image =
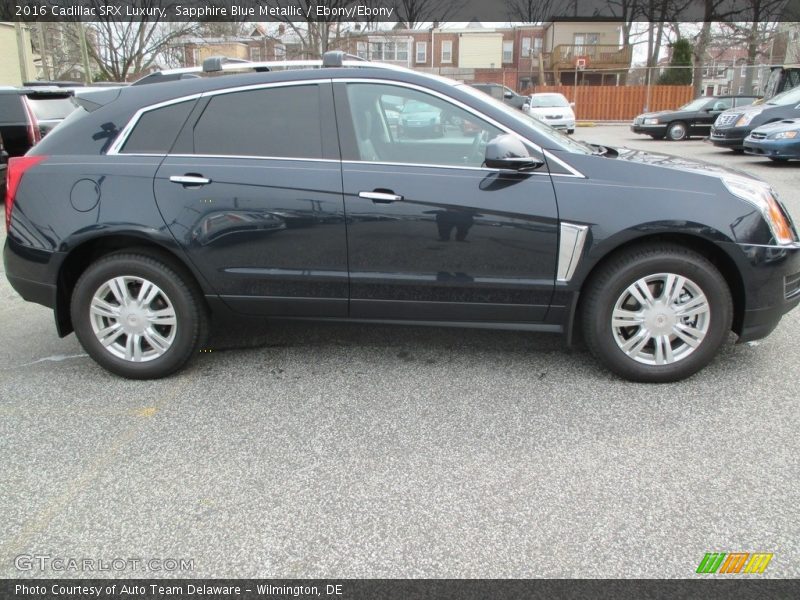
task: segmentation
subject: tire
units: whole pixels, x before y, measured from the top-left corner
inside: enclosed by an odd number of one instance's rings
[[[679,141],[683,140],[688,139],[688,129],[687,124],[683,122],[678,121],[669,124],[666,134],[669,140],[674,141]]]
[[[208,317],[201,293],[192,281],[158,258],[133,252],[121,252],[108,255],[91,264],[78,280],[72,294],[70,310],[75,332],[84,349],[99,365],[120,376],[133,379],[153,379],[168,376],[183,367],[204,341],[208,328]],[[104,335],[106,345],[100,341]]]
[[[586,285],[582,311],[583,332],[588,347],[596,359],[612,372],[631,381],[654,383],[679,381],[699,371],[711,361],[727,338],[732,323],[733,305],[729,287],[719,271],[703,256],[685,247],[666,243],[633,248],[614,256],[594,273]],[[651,309],[646,308],[647,297],[642,291],[644,286],[655,301],[667,299],[666,289],[673,290],[675,301],[662,305],[655,303]],[[684,316],[674,313],[672,307],[691,312]],[[631,291],[638,284],[636,291],[645,303],[639,302]],[[670,275],[684,278],[683,284],[678,278],[670,279]],[[706,299],[704,312],[701,294]]]
[[[567,129],[567,134],[570,135],[574,134],[575,129],[569,129],[568,131]]]

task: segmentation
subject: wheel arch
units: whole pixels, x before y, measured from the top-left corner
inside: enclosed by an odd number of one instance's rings
[[[149,238],[145,238],[133,233],[117,233],[109,235],[99,236],[82,242],[70,250],[60,265],[57,276],[56,302],[54,312],[57,330],[61,338],[74,331],[70,315],[70,303],[73,289],[83,272],[94,262],[102,257],[115,252],[123,251],[140,253],[162,261],[184,277],[188,284],[197,286],[201,293],[201,297],[205,297],[206,291],[202,277],[183,259],[172,249]]]
[[[595,261],[581,282],[577,300],[571,319],[576,320],[580,318],[584,293],[596,273],[608,262],[621,253],[636,247],[657,243],[672,243],[694,250],[709,260],[719,271],[729,287],[733,302],[733,319],[731,329],[738,335],[742,330],[745,308],[745,287],[744,282],[733,258],[719,246],[708,239],[696,235],[681,233],[666,232],[646,235],[624,241],[609,249],[599,260]],[[577,323],[570,323],[566,330],[573,336]],[[566,343],[571,344],[572,340],[568,339]]]

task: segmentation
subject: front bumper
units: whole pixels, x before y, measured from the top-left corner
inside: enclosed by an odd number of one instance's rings
[[[665,136],[666,134],[667,128],[666,124],[657,124],[653,125],[637,124],[635,123],[631,125],[631,129],[634,133],[650,135],[654,135]]]
[[[712,127],[710,134],[709,141],[716,146],[737,149],[742,149],[744,141],[750,131],[747,127],[738,127],[719,129]]]
[[[764,139],[756,140],[749,137],[744,140],[744,151],[748,154],[772,158],[800,158],[800,140],[796,139],[780,140],[774,140]]]
[[[738,244],[739,250],[744,253],[745,264],[740,265],[745,291],[745,305],[740,324],[735,324],[740,342],[756,340],[767,336],[777,326],[784,314],[795,308],[800,302],[800,243],[787,246],[761,246]]]

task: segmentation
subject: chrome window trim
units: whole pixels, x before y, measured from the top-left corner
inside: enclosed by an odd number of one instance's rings
[[[579,262],[582,254],[588,231],[588,226],[575,224],[566,222],[560,222],[558,258],[557,269],[557,281],[564,283],[569,282],[572,278]]]
[[[457,106],[531,146],[549,161],[553,161],[570,173],[547,173],[552,176],[574,178],[586,178],[582,173],[555,155],[524,136],[464,103],[438,91],[411,83],[375,78],[320,78],[307,80],[272,82],[233,87],[193,94],[147,106],[137,110],[106,152],[106,155],[147,156],[167,156],[221,158],[240,158],[274,160],[300,160],[330,162],[339,162],[335,159],[299,158],[228,155],[174,154],[166,153],[125,153],[120,151],[144,113],[160,108],[182,102],[232,93],[277,87],[312,85],[337,82],[352,83],[374,83],[404,87],[432,95]],[[406,166],[477,170],[496,172],[501,170],[482,167],[472,167],[456,165],[438,165],[414,163],[399,163],[372,161],[348,161],[342,163],[356,163],[379,164],[390,166]],[[408,70],[399,66],[396,70]],[[545,173],[533,173],[541,176]]]
[[[313,158],[293,157],[280,157],[266,156],[244,155],[226,155],[204,154],[171,153],[164,155],[158,155],[170,158],[194,158],[217,159],[234,159],[257,160],[307,162],[338,163],[342,161],[335,159]]]

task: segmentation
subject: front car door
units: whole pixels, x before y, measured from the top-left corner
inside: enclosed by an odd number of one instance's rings
[[[553,293],[558,237],[558,216],[553,186],[546,166],[530,173],[503,172],[483,167],[485,142],[506,130],[473,110],[438,93],[407,83],[354,80],[333,83],[343,161],[342,171],[348,227],[351,317],[445,321],[539,322],[544,319]]]
[[[345,223],[336,128],[332,118],[333,107],[331,86],[329,80],[285,82],[210,92],[202,96],[157,173],[154,186],[157,202],[169,229],[195,265],[232,309],[251,314],[346,317],[348,290]]]

